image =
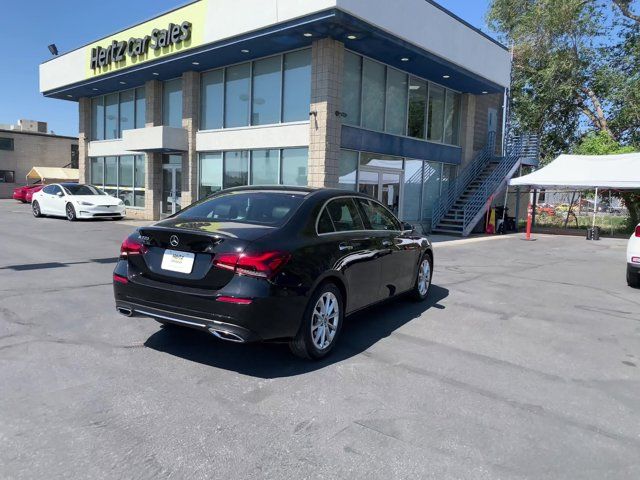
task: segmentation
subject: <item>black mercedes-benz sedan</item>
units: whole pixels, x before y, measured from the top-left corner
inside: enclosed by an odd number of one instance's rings
[[[366,195],[340,190],[273,186],[269,187],[243,187],[225,190],[197,202],[174,215],[149,227],[141,227],[124,240],[113,276],[116,309],[123,314],[149,317],[161,323],[201,329],[223,340],[235,342],[266,341],[287,341],[296,355],[317,360],[331,352],[340,333],[345,316],[381,301],[404,294],[423,300],[428,296],[433,270],[433,251],[428,239],[413,232],[410,225],[401,223],[386,207]]]

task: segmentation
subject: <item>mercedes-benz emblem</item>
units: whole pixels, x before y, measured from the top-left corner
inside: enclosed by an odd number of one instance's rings
[[[170,244],[171,246],[176,247],[179,245],[179,238],[175,235],[171,235],[170,240],[169,238]]]

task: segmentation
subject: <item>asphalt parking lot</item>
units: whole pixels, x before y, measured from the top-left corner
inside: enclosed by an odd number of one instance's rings
[[[530,478],[535,479],[640,478],[640,291],[625,286],[625,240],[586,241],[582,238],[541,236],[529,243],[517,236],[435,244],[436,268],[430,300],[423,305],[401,300],[362,312],[347,321],[338,347],[329,359],[315,364],[293,358],[285,345],[232,345],[194,331],[166,328],[149,319],[120,317],[114,310],[110,278],[121,240],[134,228],[127,222],[92,221],[71,223],[61,219],[34,219],[27,205],[1,200],[0,213],[0,478],[95,478],[449,479]]]

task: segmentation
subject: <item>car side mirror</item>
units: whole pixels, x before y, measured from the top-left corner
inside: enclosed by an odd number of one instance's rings
[[[405,233],[410,233],[414,232],[415,229],[413,225],[409,223],[405,222],[402,222],[401,224],[402,232]]]
[[[57,196],[60,197],[64,196],[63,195],[63,192],[57,192]]]

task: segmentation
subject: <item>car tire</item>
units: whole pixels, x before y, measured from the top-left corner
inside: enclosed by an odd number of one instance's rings
[[[32,209],[32,214],[33,212],[34,217],[39,218],[43,216],[38,202],[37,201],[33,201],[31,205]]]
[[[422,258],[419,265],[414,286],[410,296],[417,301],[422,301],[426,299],[430,290],[433,273],[433,261],[431,256],[427,252]]]
[[[639,274],[632,269],[632,268],[628,266],[627,269],[627,273],[626,277],[628,286],[634,288],[640,288],[640,274]]]
[[[298,333],[295,338],[290,341],[289,345],[292,352],[297,356],[305,359],[318,360],[328,355],[335,346],[341,330],[344,318],[344,302],[342,293],[335,284],[328,282],[318,287],[312,296],[305,310]]]
[[[74,222],[73,221],[77,220],[77,217],[75,209],[71,203],[67,203],[66,208],[65,206],[66,218],[70,221]]]

